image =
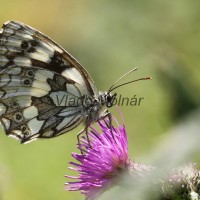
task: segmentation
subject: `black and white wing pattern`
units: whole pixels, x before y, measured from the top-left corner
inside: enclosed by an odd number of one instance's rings
[[[38,31],[20,22],[9,21],[5,23],[0,31],[0,121],[4,128],[6,134],[19,140],[23,143],[31,141],[38,138],[51,138],[67,132],[74,128],[84,120],[83,110],[83,106],[78,100],[85,96],[98,97],[98,92],[91,78],[84,68],[70,55],[62,48],[49,38]]]

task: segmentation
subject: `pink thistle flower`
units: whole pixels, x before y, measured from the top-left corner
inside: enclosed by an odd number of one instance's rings
[[[131,161],[128,156],[128,144],[125,125],[119,125],[115,119],[117,126],[112,128],[112,132],[106,121],[98,123],[100,129],[102,133],[92,127],[90,132],[88,132],[90,142],[84,137],[81,138],[81,144],[78,145],[78,149],[79,149],[84,153],[72,153],[72,156],[80,163],[70,162],[71,167],[69,169],[76,171],[80,174],[76,177],[66,175],[66,177],[72,179],[78,180],[74,182],[66,182],[66,190],[71,191],[82,191],[80,192],[86,196],[86,200],[93,200],[100,196],[104,192],[108,189],[115,185],[118,185],[122,175],[127,174],[140,176],[151,170],[151,168],[145,165],[140,165]]]

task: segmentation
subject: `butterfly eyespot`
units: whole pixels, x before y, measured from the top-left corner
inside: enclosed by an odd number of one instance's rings
[[[35,76],[34,75],[34,71],[33,70],[29,70],[28,72],[27,70],[27,75],[31,77]]]
[[[22,127],[21,125],[21,131],[23,132],[27,130],[28,129],[27,126],[23,125]]]
[[[21,44],[21,48],[23,49],[27,49],[28,47],[28,42],[27,41],[23,41]]]
[[[18,112],[19,113],[15,113],[14,118],[15,121],[17,122],[21,122],[23,120],[23,116],[22,113]]]
[[[23,82],[24,86],[30,86],[32,81],[29,79],[24,79]]]
[[[12,104],[12,106],[16,108],[17,106],[18,108],[18,103],[15,101],[13,101]]]
[[[27,136],[28,135],[30,134],[30,131],[26,130],[27,131],[23,131],[23,134]]]

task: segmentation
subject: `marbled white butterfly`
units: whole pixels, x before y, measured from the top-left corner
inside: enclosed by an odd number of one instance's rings
[[[29,142],[38,138],[51,138],[67,132],[73,129],[84,121],[86,128],[93,122],[97,121],[101,116],[105,116],[105,112],[101,112],[103,106],[111,107],[116,94],[112,95],[111,91],[120,86],[111,87],[109,91],[102,93],[97,90],[92,79],[85,69],[67,52],[61,47],[49,38],[33,28],[20,22],[9,21],[5,23],[0,31],[0,121],[4,128],[6,135],[19,139],[23,143]]]

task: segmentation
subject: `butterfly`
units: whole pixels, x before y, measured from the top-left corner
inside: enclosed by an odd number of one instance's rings
[[[109,115],[108,110],[102,111],[104,106],[111,107],[116,96],[116,93],[112,95],[111,92],[119,86],[114,87],[114,85],[106,92],[99,92],[96,87],[91,77],[79,62],[60,46],[51,39],[35,29],[20,22],[10,21],[5,23],[0,31],[0,121],[7,136],[13,137],[21,141],[21,143],[26,143],[34,140],[38,138],[52,138],[68,132],[76,127],[83,121],[86,128],[92,123],[97,121],[101,118]]]

